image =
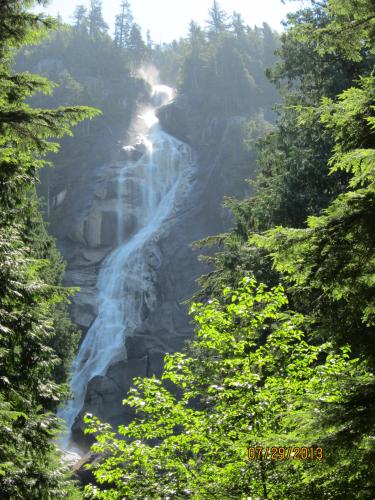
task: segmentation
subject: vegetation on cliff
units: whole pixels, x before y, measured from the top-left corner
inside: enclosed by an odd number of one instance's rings
[[[0,386],[0,498],[63,498],[154,499],[343,498],[371,499],[375,497],[375,370],[375,252],[375,111],[374,45],[375,21],[373,0],[311,0],[310,6],[290,16],[281,39],[267,26],[250,29],[236,12],[230,18],[214,0],[206,27],[191,23],[188,38],[158,46],[149,37],[145,43],[127,1],[121,2],[113,40],[109,35],[98,0],[93,0],[89,10],[78,6],[73,25],[50,35],[42,44],[31,48],[56,22],[27,10],[39,2],[6,0],[0,5]],[[49,214],[49,193],[59,193],[67,171],[88,156],[106,129],[106,145],[117,142],[113,132],[120,122],[125,132],[147,87],[135,73],[141,63],[155,63],[168,83],[176,84],[191,114],[192,123],[202,137],[208,129],[240,117],[241,125],[223,171],[230,194],[246,199],[225,201],[234,216],[234,230],[198,244],[222,244],[221,250],[207,259],[212,271],[200,280],[201,289],[190,309],[196,325],[196,336],[183,353],[167,354],[162,378],[137,378],[125,402],[135,413],[134,421],[115,430],[92,415],[86,418],[88,430],[95,440],[93,451],[101,456],[92,467],[96,483],[79,492],[72,484],[52,441],[59,427],[54,411],[65,394],[69,367],[79,337],[67,314],[67,301],[72,291],[61,287],[64,264],[46,228],[36,190],[40,170],[49,164],[45,155],[58,152],[61,139],[65,154],[58,156],[58,169],[41,183]],[[23,47],[17,68],[33,67],[56,80],[58,89],[46,77],[12,69],[15,52]],[[104,113],[90,128],[87,122],[78,126],[76,140],[69,139],[71,126],[99,113],[89,106],[100,106]],[[274,129],[269,106],[282,96]],[[199,146],[211,148],[222,135],[213,133]],[[257,176],[250,186],[244,179],[254,174],[255,147],[258,165]],[[275,88],[266,83],[264,72],[270,66],[268,76]],[[101,143],[98,148],[104,158],[107,152]]]
[[[290,16],[288,29],[282,37],[281,60],[269,74],[284,92],[275,130],[258,144],[259,173],[256,180],[257,196],[241,202],[228,201],[236,217],[236,226],[232,233],[208,240],[224,243],[224,249],[211,260],[217,268],[201,280],[203,301],[193,304],[197,337],[184,352],[166,356],[163,379],[138,379],[124,403],[136,409],[135,421],[117,430],[126,440],[120,440],[114,431],[91,416],[86,420],[97,440],[92,449],[106,456],[93,472],[101,488],[88,486],[87,495],[93,498],[301,498],[373,498],[375,494],[374,471],[375,390],[374,367],[375,204],[374,25],[373,3],[368,0],[349,2],[326,0]],[[253,275],[266,284],[257,285]]]
[[[178,97],[184,100],[184,107],[194,134],[192,145],[204,148],[212,154],[218,142],[225,141],[225,165],[219,165],[225,176],[225,194],[240,197],[251,192],[249,185],[243,182],[245,178],[254,176],[255,166],[253,145],[244,140],[250,134],[257,138],[270,128],[274,118],[272,107],[278,99],[278,92],[266,78],[265,70],[276,62],[274,52],[279,44],[279,35],[267,25],[251,28],[246,25],[239,14],[228,16],[218,7],[209,13],[209,21],[204,28],[192,21],[187,37],[171,43],[155,44],[150,38],[146,44],[139,34],[139,28],[134,20],[130,4],[124,1],[116,18],[114,39],[110,34],[101,14],[100,2],[93,2],[89,9],[78,5],[72,22],[51,33],[38,45],[24,48],[17,56],[18,69],[41,73],[59,85],[50,96],[37,95],[31,100],[34,106],[53,106],[83,104],[100,108],[103,114],[92,123],[84,123],[78,126],[73,137],[62,141],[62,150],[54,157],[55,170],[42,173],[39,192],[48,202],[48,214],[52,231],[59,222],[59,210],[54,214],[54,201],[77,170],[77,166],[102,164],[115,155],[126,142],[130,124],[136,112],[148,96],[147,86],[141,76],[151,67],[156,67],[162,82],[178,88]],[[225,129],[231,119],[238,119],[226,134]],[[146,71],[139,72],[141,65]]]

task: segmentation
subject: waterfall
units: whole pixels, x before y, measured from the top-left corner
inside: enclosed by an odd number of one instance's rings
[[[144,110],[139,117],[146,131],[139,141],[143,144],[144,152],[140,158],[127,160],[110,167],[116,183],[117,237],[117,248],[102,262],[97,281],[97,293],[98,313],[96,319],[86,334],[72,367],[71,390],[73,397],[58,413],[59,418],[64,420],[69,433],[74,422],[83,407],[88,383],[95,376],[104,375],[111,363],[118,359],[126,358],[124,338],[132,333],[141,322],[142,307],[144,300],[152,310],[155,295],[150,278],[145,269],[145,258],[147,254],[147,246],[155,242],[168,225],[168,221],[174,214],[189,190],[192,169],[191,152],[188,146],[162,130],[156,116],[156,109],[173,98],[172,88],[161,85],[153,86],[152,100],[153,106]],[[69,448],[70,434],[63,437],[62,448]],[[135,149],[128,145],[127,151]]]

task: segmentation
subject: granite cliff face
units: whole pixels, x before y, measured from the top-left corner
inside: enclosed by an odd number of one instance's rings
[[[195,240],[222,231],[223,225],[221,214],[222,183],[214,157],[208,161],[199,144],[195,147],[188,130],[189,125],[187,109],[179,106],[177,123],[168,113],[171,107],[159,108],[160,125],[152,125],[151,135],[117,152],[115,161],[86,170],[87,182],[82,191],[82,183],[69,183],[56,201],[56,207],[63,215],[64,223],[57,229],[59,246],[67,261],[66,284],[81,287],[72,304],[72,316],[86,334],[80,348],[73,372],[73,385],[81,387],[75,391],[76,402],[61,413],[71,427],[73,440],[84,449],[88,443],[83,434],[82,414],[89,412],[115,425],[129,421],[131,415],[121,403],[134,377],[161,373],[164,354],[181,349],[187,339],[191,338],[192,328],[184,301],[196,291],[196,279],[204,270],[190,246]],[[119,249],[124,248],[139,237],[140,231],[149,223],[156,225],[144,241],[117,263],[116,278],[111,277],[110,261]],[[116,293],[121,299],[109,306],[102,290],[109,278],[114,281],[110,294],[117,285],[123,287]],[[160,217],[159,223],[152,222],[154,214],[163,200],[163,196],[170,196],[168,206]],[[149,187],[156,182],[152,191],[160,200],[145,199],[145,181]],[[114,328],[119,331],[122,342],[113,344],[112,332]],[[174,130],[177,124],[186,127],[186,136]],[[160,169],[167,170],[157,182],[155,177]],[[92,349],[99,339],[102,343],[93,355]],[[106,349],[112,344],[112,348],[107,360]],[[150,157],[150,139],[155,150]],[[148,174],[151,156],[154,165]],[[169,130],[179,137],[167,134],[163,129]],[[94,363],[97,368],[86,368]],[[168,194],[172,187],[176,192]],[[118,313],[123,319],[115,318]]]

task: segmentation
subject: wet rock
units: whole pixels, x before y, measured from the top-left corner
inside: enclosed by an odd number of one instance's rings
[[[128,303],[129,296],[139,323],[129,325],[129,336],[124,339],[124,353],[119,353],[119,358],[113,361],[104,374],[95,377],[89,382],[83,407],[73,426],[73,439],[86,450],[92,439],[84,435],[83,415],[87,412],[92,413],[115,426],[129,422],[133,417],[132,409],[121,405],[135,377],[161,375],[164,355],[182,349],[193,333],[193,327],[187,313],[187,306],[183,303],[197,291],[196,279],[208,269],[197,260],[197,253],[191,249],[192,242],[223,231],[223,223],[221,218],[222,186],[223,181],[220,175],[220,159],[208,150],[198,155],[189,187],[181,188],[180,199],[158,232],[142,250],[139,262],[135,258],[133,272],[122,286],[124,299]],[[79,183],[72,183],[63,205],[67,207],[70,224],[57,226],[59,245],[68,261],[66,284],[81,286],[81,292],[73,298],[72,316],[86,331],[95,319],[97,312],[97,298],[96,281],[102,260],[117,246],[117,231],[120,226],[125,242],[139,226],[136,208],[140,204],[145,167],[140,160],[146,144],[140,143],[125,152],[123,159],[117,163],[112,162],[90,169],[90,176],[83,176]],[[178,101],[159,109],[159,118],[166,131],[194,145],[192,127],[187,116],[187,109]],[[220,122],[210,124],[200,138],[212,142],[215,135],[226,129]],[[116,213],[119,193],[124,207],[124,216],[119,227]],[[119,189],[117,181],[121,171],[126,180]],[[167,162],[162,161],[160,168],[170,168]],[[128,161],[125,172],[121,161]]]
[[[82,256],[82,260],[80,260],[80,265],[84,266],[86,262],[88,266],[95,264],[99,264],[105,257],[109,252],[112,246],[108,245],[110,246],[105,246],[97,248],[91,249],[93,248],[85,248],[87,247],[82,248],[79,255]],[[85,279],[85,285],[87,282]]]
[[[121,148],[120,151],[120,156],[121,160],[126,161],[130,161],[135,162],[139,160],[141,158],[145,151],[144,147],[141,147],[141,144],[134,146],[126,146]]]
[[[95,248],[101,246],[101,239],[102,217],[102,212],[99,210],[93,210],[84,222],[84,240],[88,247]]]
[[[91,465],[95,465],[100,460],[100,456],[89,451],[82,457],[72,465],[71,470],[74,475],[78,478],[82,486],[89,484],[95,484],[95,479],[93,474],[91,470],[87,470],[86,465],[90,464]]]
[[[118,216],[117,212],[103,212],[101,219],[100,244],[102,246],[112,246],[116,245],[117,241]]]
[[[189,132],[189,128],[187,116],[187,111],[185,107],[176,102],[173,102],[160,108],[157,112],[157,116],[163,128],[169,133],[175,137],[187,143],[191,143],[191,137]]]

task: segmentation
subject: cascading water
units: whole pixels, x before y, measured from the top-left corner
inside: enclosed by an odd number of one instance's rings
[[[112,167],[117,185],[117,247],[104,261],[100,270],[97,283],[98,305],[98,316],[85,336],[72,368],[71,390],[74,398],[57,415],[65,421],[69,433],[63,438],[62,448],[69,448],[70,430],[84,403],[87,386],[92,377],[105,374],[110,364],[116,359],[126,357],[124,337],[131,334],[141,321],[142,301],[146,300],[150,309],[154,299],[149,277],[144,270],[146,249],[158,236],[189,189],[192,165],[190,148],[162,130],[156,116],[156,109],[172,99],[173,93],[169,87],[159,85],[153,87],[153,107],[146,110],[139,117],[143,122],[147,131],[142,140],[146,152],[137,160],[128,160]]]

